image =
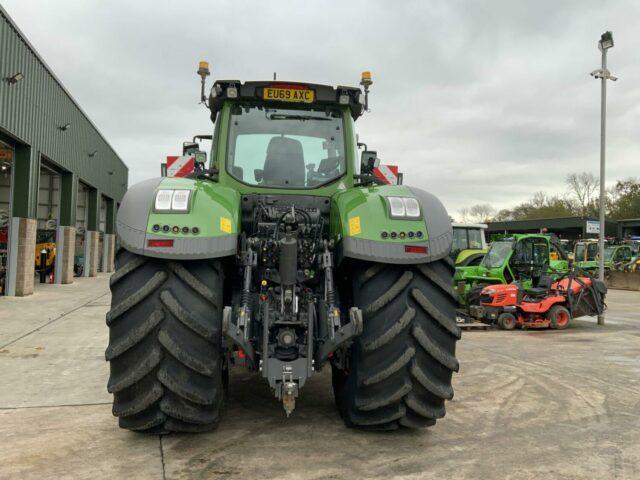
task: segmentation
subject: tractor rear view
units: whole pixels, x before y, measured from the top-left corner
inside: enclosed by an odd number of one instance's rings
[[[210,161],[204,152],[195,152],[196,170],[189,178],[155,178],[131,187],[123,200],[117,216],[117,229],[123,249],[117,254],[115,274],[111,277],[112,305],[106,319],[111,333],[106,355],[112,369],[107,389],[114,395],[113,410],[123,428],[146,432],[203,431],[215,428],[227,397],[230,364],[237,355],[267,382],[289,416],[308,379],[324,368],[332,368],[335,401],[345,423],[352,427],[383,430],[427,427],[445,415],[445,401],[452,398],[451,376],[458,368],[454,347],[461,334],[455,322],[455,296],[451,286],[454,269],[448,255],[453,237],[448,214],[438,199],[421,189],[400,185],[380,185],[372,173],[378,162],[374,152],[364,151],[359,162],[354,122],[366,111],[371,76],[365,71],[359,88],[276,81],[242,82],[235,80],[216,81],[207,98],[203,89],[209,66],[202,61],[198,72],[202,78],[202,100],[208,107],[215,125]]]

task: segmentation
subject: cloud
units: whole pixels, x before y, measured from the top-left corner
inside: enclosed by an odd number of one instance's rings
[[[525,200],[537,191],[560,192],[567,173],[586,170],[597,173],[599,158],[599,84],[587,75],[601,61],[595,44],[603,30],[613,30],[616,45],[610,54],[610,67],[621,79],[609,88],[608,183],[637,173],[640,166],[637,126],[640,122],[640,65],[637,52],[640,36],[635,20],[640,14],[640,4],[634,1],[608,2],[597,1],[477,2],[297,1],[187,2],[129,1],[96,2],[3,0],[7,10],[129,166],[131,183],[157,174],[164,156],[180,151],[181,141],[212,130],[206,110],[198,104],[197,61],[204,58],[212,62],[212,78],[267,79],[278,71],[278,78],[332,84],[357,84],[360,71],[368,69],[374,73],[370,114],[357,121],[360,138],[376,148],[385,162],[397,164],[411,182],[440,196],[452,213],[479,201],[503,208]]]

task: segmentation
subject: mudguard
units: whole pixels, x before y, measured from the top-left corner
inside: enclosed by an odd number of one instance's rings
[[[448,256],[452,244],[453,234],[449,215],[440,201],[430,193],[414,187],[385,185],[352,189],[335,194],[331,201],[331,229],[332,237],[337,243],[337,258],[340,262],[344,257],[384,263],[405,264],[428,263]],[[417,199],[421,207],[421,219],[396,219],[390,217],[386,196],[412,197]]]
[[[456,266],[470,266],[470,263],[481,260],[484,256],[487,253],[488,249],[466,249],[461,251],[460,251],[456,257],[455,262]]]
[[[116,218],[116,227],[122,246],[128,250],[138,254],[152,257],[172,259],[194,259],[217,258],[236,254],[240,217],[240,195],[237,191],[212,182],[183,178],[154,178],[139,183],[129,188],[122,201]],[[180,189],[191,190],[190,207],[188,213],[154,212],[155,195],[158,189]],[[172,244],[167,246],[157,242],[148,242],[151,240],[173,240]]]

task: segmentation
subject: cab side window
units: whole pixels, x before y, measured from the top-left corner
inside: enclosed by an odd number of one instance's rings
[[[624,247],[619,249],[616,253],[616,256],[615,261],[630,261],[631,259],[631,250],[628,248]]]
[[[460,252],[460,251],[468,248],[467,233],[467,229],[461,228],[453,228],[453,243],[451,248],[452,252]]]
[[[469,244],[469,248],[474,249],[482,249],[482,239],[483,231],[476,229],[469,229],[468,232]]]

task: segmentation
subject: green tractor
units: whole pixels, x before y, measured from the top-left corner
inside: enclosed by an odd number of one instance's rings
[[[494,241],[478,266],[456,267],[456,272],[454,278],[454,285],[458,294],[459,305],[465,309],[478,303],[481,290],[489,284],[509,284],[516,281],[520,282],[524,289],[536,287],[539,280],[543,276],[559,274],[568,271],[568,260],[561,246],[555,237],[543,234],[515,234],[515,235]]]
[[[370,74],[363,74],[360,88],[277,81],[215,81],[208,97],[204,95],[208,65],[203,61],[198,72],[202,78],[201,96],[214,122],[210,162],[203,151],[194,152],[197,170],[188,178],[154,178],[135,185],[127,191],[117,214],[117,232],[123,248],[116,254],[116,270],[111,279],[112,304],[106,318],[110,333],[106,357],[110,364],[108,391],[114,395],[113,410],[122,428],[146,432],[196,432],[214,429],[224,409],[232,364],[242,364],[265,380],[289,416],[307,381],[325,367],[331,367],[336,407],[348,427],[383,430],[427,427],[445,415],[445,401],[452,398],[451,372],[459,370],[454,348],[461,334],[455,320],[456,297],[451,285],[455,267],[448,257],[453,232],[447,211],[436,197],[422,189],[400,185],[380,185],[372,173],[378,162],[376,152],[364,150],[359,163],[355,121],[367,110]]]
[[[598,269],[598,240],[583,240],[575,243],[572,254],[570,254],[570,258],[574,261],[575,266],[592,273]]]
[[[624,244],[615,245],[607,246],[604,251],[604,265],[606,270],[624,271],[626,266],[634,261],[635,257],[632,245]]]
[[[450,255],[456,266],[476,266],[480,264],[488,249],[485,238],[485,230],[489,227],[485,224],[473,224],[453,223],[453,242]]]
[[[636,255],[633,244],[624,243],[616,245],[605,244],[604,255],[604,263],[605,271],[618,270],[623,271],[628,264],[633,263],[633,260]],[[574,247],[573,257],[576,266],[593,274],[597,272],[599,264],[598,245],[598,240],[591,240],[589,241],[577,242]]]

